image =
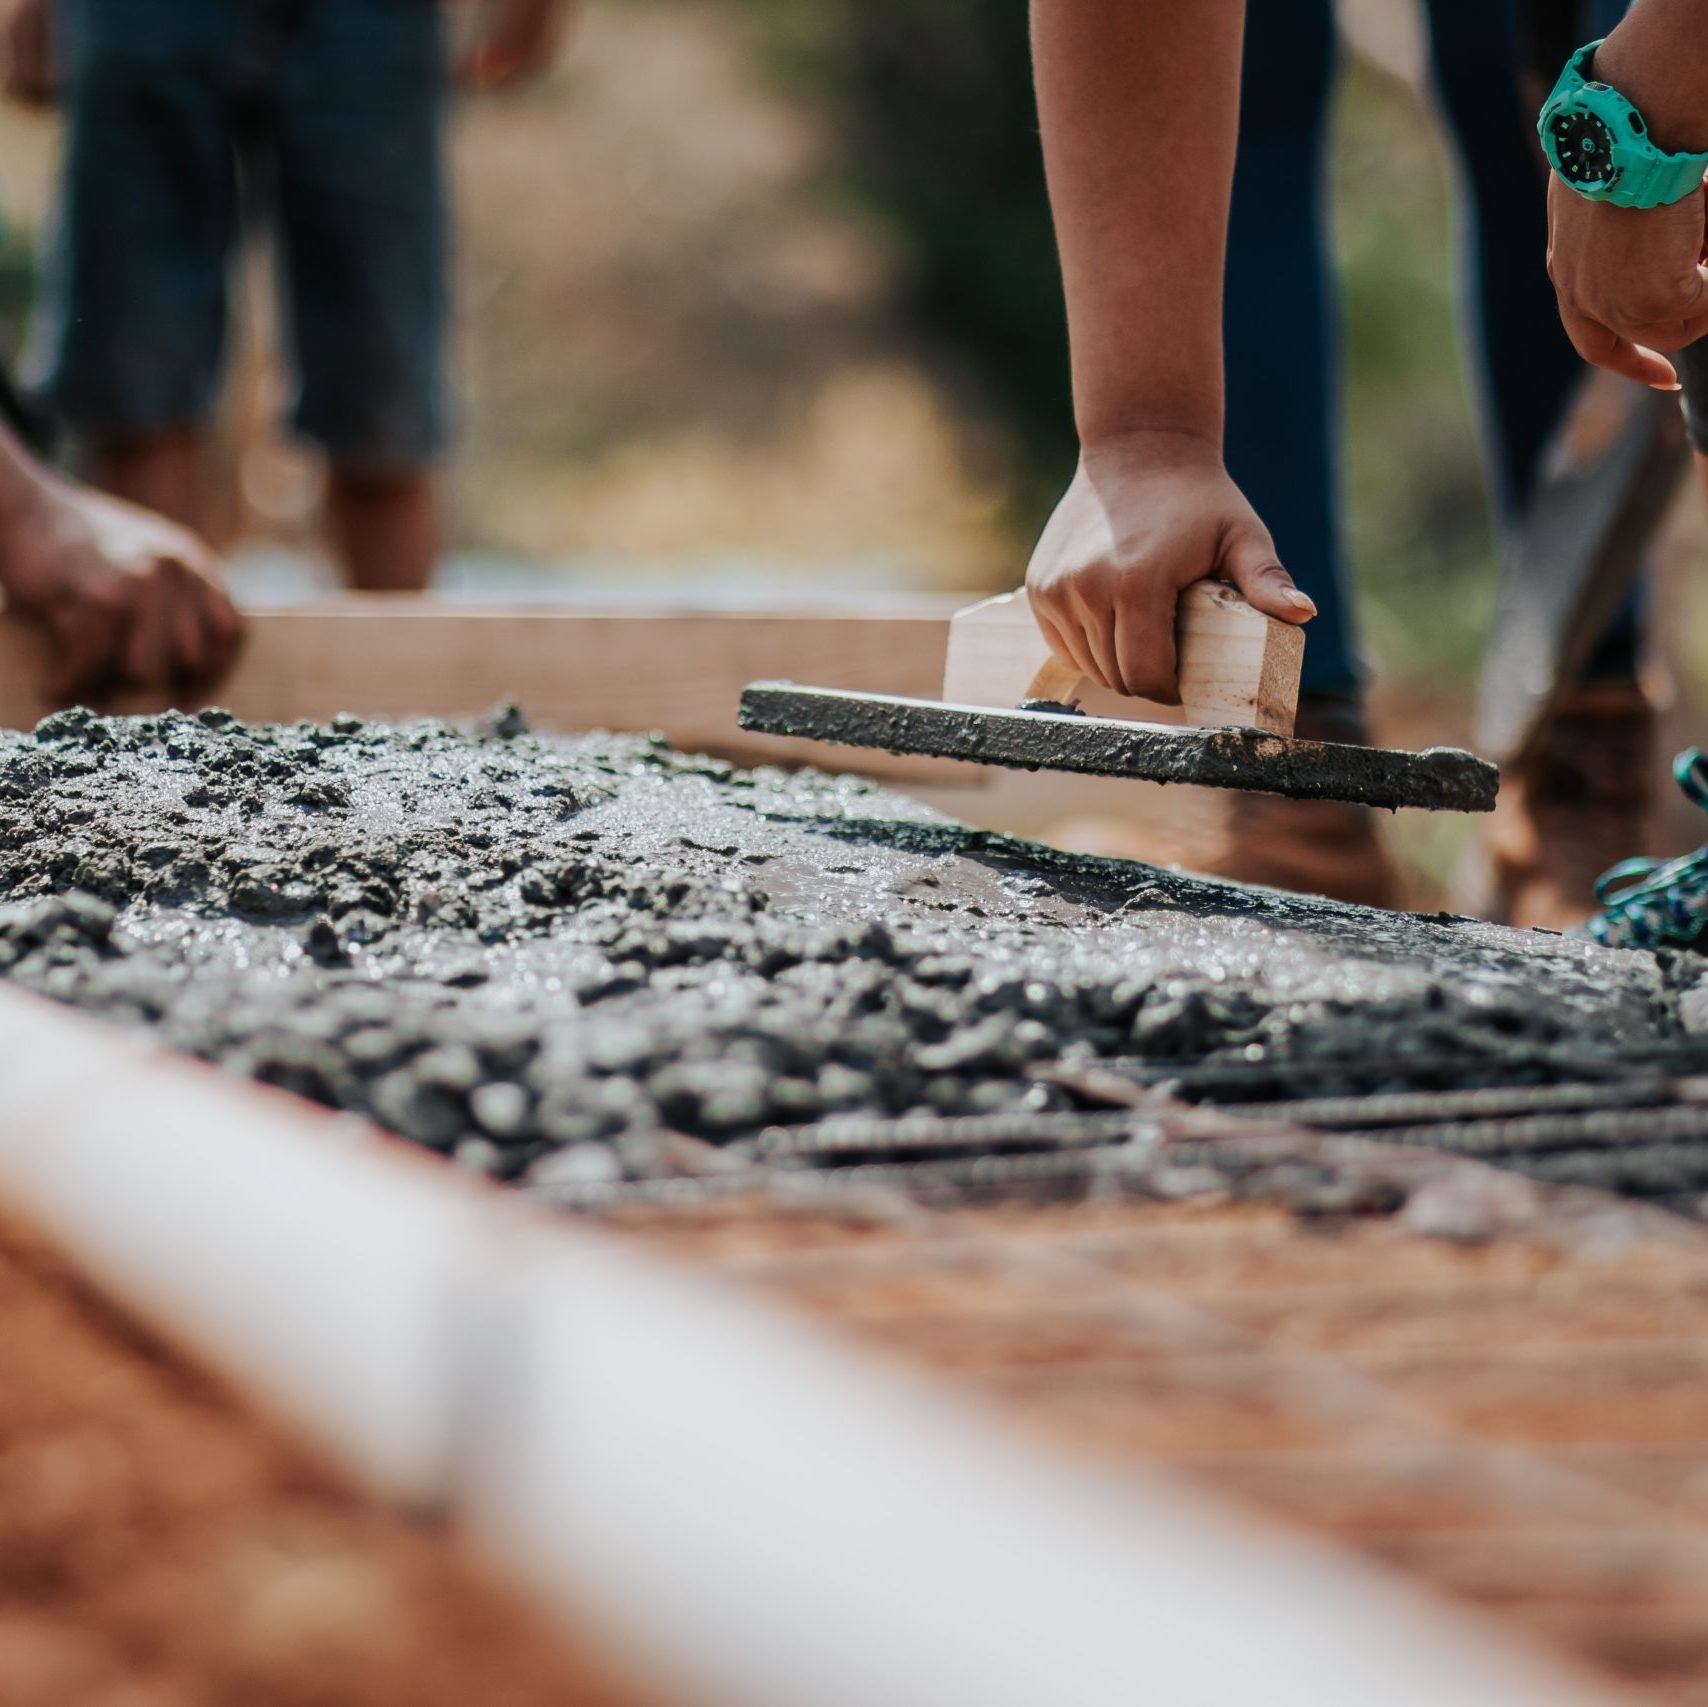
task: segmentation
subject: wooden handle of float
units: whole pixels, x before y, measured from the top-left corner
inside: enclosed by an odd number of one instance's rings
[[[1085,680],[1083,673],[1077,666],[1064,662],[1053,653],[1032,678],[1024,697],[1029,700],[1045,700],[1066,705],[1074,703]]]
[[[1200,726],[1241,726],[1290,735],[1294,723],[1305,634],[1301,628],[1258,613],[1231,585],[1206,580],[1183,590],[1177,613],[1178,678],[1185,721]],[[1084,680],[1077,668],[1056,658],[1038,629],[1023,591],[980,602],[951,618],[943,697],[949,703],[1012,707],[1028,698],[1070,703],[1083,691]],[[1099,714],[1120,716],[1129,705],[1133,721],[1155,720],[1158,711],[1147,703],[1098,692]]]

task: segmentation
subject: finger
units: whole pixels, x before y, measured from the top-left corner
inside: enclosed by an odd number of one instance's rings
[[[181,572],[177,579],[170,605],[169,646],[171,677],[175,689],[190,690],[211,674],[214,640],[210,618],[199,586],[189,572]]]
[[[175,681],[187,690],[211,686],[223,677],[235,659],[242,637],[242,623],[228,597],[216,583],[186,567],[179,574],[173,609],[172,634]]]
[[[1057,660],[1078,671],[1083,676],[1085,672],[1056,622],[1046,613],[1039,611],[1034,607],[1040,629],[1053,654]]]
[[[1243,594],[1249,604],[1266,615],[1294,624],[1302,624],[1317,614],[1317,606],[1295,583],[1278,559],[1271,536],[1262,527],[1250,526],[1229,533],[1221,555],[1221,568]]]
[[[1116,610],[1115,639],[1120,693],[1164,704],[1180,703],[1176,641],[1177,595],[1171,595],[1165,600],[1123,601]]]
[[[1099,685],[1117,692],[1121,691],[1114,632],[1114,614],[1112,609],[1098,609],[1079,601],[1074,611],[1089,664],[1086,673]]]
[[[210,686],[222,679],[234,661],[241,643],[243,630],[241,620],[230,601],[219,587],[197,577],[188,578],[180,610],[188,610],[193,616],[199,641],[195,661],[183,666],[196,686]],[[180,645],[180,659],[185,656]]]
[[[1081,674],[1095,680],[1094,661],[1079,622],[1072,614],[1047,604],[1034,596],[1032,603],[1033,610],[1057,654],[1080,670]]]
[[[209,671],[213,641],[208,609],[214,589],[192,566],[176,558],[160,565],[161,592],[166,610],[167,665],[172,682],[179,684],[192,684]]]
[[[171,678],[174,577],[163,565],[145,579],[132,584],[128,613],[128,628],[121,659],[125,680],[135,687],[167,686]]]
[[[1675,390],[1679,388],[1676,372],[1671,363],[1655,351],[1622,339],[1608,328],[1562,305],[1561,318],[1569,339],[1580,356],[1591,364],[1658,389]]]
[[[68,705],[84,699],[99,702],[107,697],[114,683],[121,628],[117,609],[86,600],[55,607],[47,613],[46,623],[53,640],[54,658],[43,684],[49,699],[55,705]]]
[[[1699,307],[1688,315],[1657,318],[1644,322],[1621,323],[1617,334],[1627,341],[1652,350],[1667,353],[1680,349],[1708,334],[1708,310]]]
[[[246,636],[246,626],[243,618],[231,601],[220,589],[214,588],[206,606],[206,616],[212,639],[209,680],[214,683],[224,678],[233,667],[242,649]]]

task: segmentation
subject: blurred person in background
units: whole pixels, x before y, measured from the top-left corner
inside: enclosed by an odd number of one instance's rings
[[[1322,740],[1364,739],[1364,680],[1355,645],[1339,469],[1339,341],[1328,223],[1325,147],[1337,49],[1332,0],[1246,0],[1225,270],[1225,407],[1215,465],[1240,500],[1236,528],[1225,497],[1198,513],[1190,543],[1178,536],[1181,478],[1165,471],[1180,445],[1116,432],[1128,411],[1117,397],[1105,411],[1094,399],[1132,369],[1137,352],[1112,352],[1108,378],[1093,383],[1076,354],[1076,389],[1094,393],[1090,418],[1081,406],[1082,469],[1040,542],[1028,581],[1060,635],[1092,602],[1102,623],[1117,599],[1129,633],[1147,625],[1171,635],[1173,597],[1185,582],[1215,573],[1240,582],[1255,605],[1290,621],[1311,610],[1297,733]],[[1506,527],[1522,514],[1546,443],[1583,368],[1558,321],[1543,260],[1546,197],[1534,116],[1541,92],[1527,80],[1520,0],[1426,0],[1432,70],[1459,163],[1467,268],[1466,308],[1497,512]],[[1563,926],[1589,912],[1595,876],[1641,844],[1650,800],[1656,719],[1637,682],[1639,623],[1628,608],[1607,633],[1535,760],[1505,783],[1478,909],[1518,924]],[[1375,904],[1395,905],[1398,885],[1368,808],[1243,794],[1229,805],[1224,842],[1194,863],[1217,875]],[[1128,80],[1122,100],[1043,110],[1058,227],[1069,176],[1092,181],[1086,151],[1126,160],[1148,128],[1147,104],[1159,74],[1142,44],[1125,40],[1141,13],[1097,0],[1035,0],[1034,27],[1046,58],[1057,30],[1088,28],[1121,48],[1102,75]],[[1165,655],[1114,656],[1086,673],[1107,685],[1174,702],[1172,641]],[[1070,316],[1081,338],[1108,280],[1069,264]],[[1115,222],[1142,219],[1112,184],[1091,193]],[[1209,14],[1240,11],[1220,0],[1194,26],[1204,58],[1215,27]],[[1172,337],[1166,322],[1119,333],[1121,341]],[[1183,134],[1202,148],[1205,122],[1183,120]],[[1597,0],[1605,26],[1622,7]]]
[[[34,344],[35,377],[47,406],[78,435],[97,486],[201,531],[208,521],[207,436],[224,368],[231,263],[249,226],[264,225],[276,238],[296,397],[292,426],[328,459],[327,524],[335,555],[352,587],[407,591],[428,585],[441,541],[437,469],[447,445],[450,410],[445,373],[449,252],[443,143],[448,88],[444,14],[437,0],[2,0],[7,90],[27,102],[61,101],[68,135]],[[456,77],[466,88],[495,89],[549,63],[567,7],[565,0],[465,0]]]

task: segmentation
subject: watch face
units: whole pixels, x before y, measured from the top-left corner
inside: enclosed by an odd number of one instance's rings
[[[1570,184],[1610,186],[1621,175],[1613,160],[1613,137],[1608,125],[1597,115],[1579,109],[1557,113],[1548,123],[1559,172]]]

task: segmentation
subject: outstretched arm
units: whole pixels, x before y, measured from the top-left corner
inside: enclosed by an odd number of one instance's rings
[[[1032,0],[1033,50],[1046,166],[1067,299],[1080,466],[1037,546],[1026,580],[1034,609],[1054,650],[1104,686],[1166,702],[1178,700],[1173,619],[1180,589],[1208,576],[1233,580],[1257,609],[1297,624],[1315,611],[1279,564],[1269,533],[1227,474],[1222,461],[1222,271],[1237,129],[1243,0]]]
[[[1551,175],[1549,186],[1549,273],[1555,284],[1563,325],[1585,360],[1652,385],[1670,389],[1676,382],[1673,366],[1662,355],[1708,334],[1708,270],[1702,266],[1708,200],[1700,187],[1681,201],[1651,209],[1633,209],[1587,200]],[[1708,151],[1708,26],[1700,0],[1638,0],[1594,56],[1594,75],[1617,89],[1641,111],[1654,144],[1670,153]]]

